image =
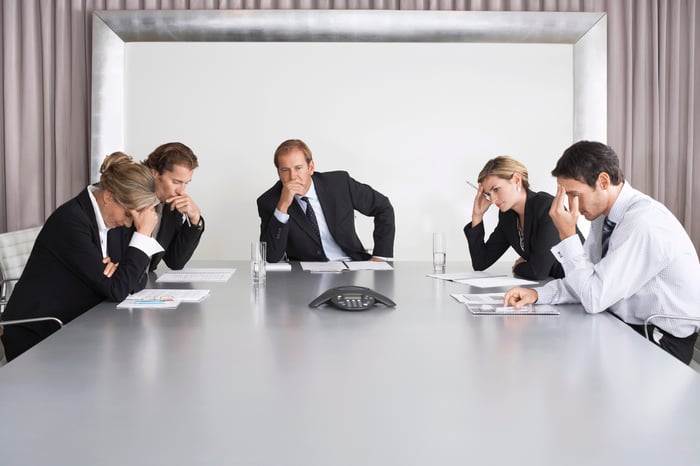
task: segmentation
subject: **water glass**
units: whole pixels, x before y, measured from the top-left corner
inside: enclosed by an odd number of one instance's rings
[[[446,257],[446,248],[445,233],[441,232],[433,233],[433,265],[435,273],[445,273]]]
[[[251,244],[251,275],[253,283],[258,284],[264,284],[266,279],[266,242],[258,241],[253,241]]]

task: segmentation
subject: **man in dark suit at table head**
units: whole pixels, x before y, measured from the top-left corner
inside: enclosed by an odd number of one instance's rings
[[[204,230],[204,221],[198,206],[185,191],[187,186],[191,181],[195,170],[198,166],[198,158],[189,147],[179,142],[170,142],[158,146],[143,163],[151,169],[156,181],[156,193],[161,203],[157,208],[160,218],[154,236],[165,250],[153,256],[148,270],[153,272],[162,259],[169,268],[175,270],[182,269],[192,256],[199,243]]]
[[[553,304],[579,302],[588,313],[610,312],[644,336],[644,321],[655,314],[679,315],[682,319],[656,318],[650,326],[650,340],[688,365],[691,360],[699,323],[687,320],[699,317],[700,288],[697,282],[700,272],[700,265],[696,251],[685,229],[665,206],[633,188],[624,178],[617,155],[612,148],[599,142],[579,141],[565,151],[551,174],[557,178],[558,190],[549,212],[562,240],[551,250],[565,270],[565,278],[552,281],[537,289],[515,288],[505,294],[505,304],[519,306],[532,303]],[[582,246],[576,235],[576,224],[580,214],[591,221],[590,233]],[[569,209],[564,205],[567,197]]]
[[[395,232],[394,211],[389,199],[369,186],[354,180],[346,171],[316,172],[311,151],[302,140],[291,139],[281,143],[273,155],[279,181],[257,199],[258,212],[261,219],[261,241],[267,242],[267,258],[269,262],[277,262],[287,255],[288,260],[311,261],[342,260],[381,260],[393,257],[393,247]],[[372,254],[367,253],[355,230],[354,210],[374,218],[374,245]]]

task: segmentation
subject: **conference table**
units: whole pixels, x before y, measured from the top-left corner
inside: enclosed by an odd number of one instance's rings
[[[600,465],[700,464],[700,375],[651,344],[610,314],[588,315],[577,305],[559,305],[560,315],[514,316],[474,316],[450,294],[493,291],[425,276],[433,271],[429,262],[393,262],[394,270],[311,274],[293,263],[291,272],[268,272],[266,286],[253,286],[247,261],[206,261],[192,266],[236,267],[234,275],[224,283],[152,284],[148,287],[210,288],[212,294],[201,303],[181,303],[177,309],[117,309],[115,303],[102,302],[0,370],[0,463],[4,465]],[[325,290],[343,284],[369,287],[395,300],[396,307],[376,306],[365,312],[344,312],[328,306],[309,308],[308,302]],[[468,271],[468,263],[448,265],[448,272]]]

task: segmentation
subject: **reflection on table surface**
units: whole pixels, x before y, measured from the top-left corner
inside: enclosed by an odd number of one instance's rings
[[[690,465],[700,459],[700,376],[648,342],[609,314],[588,315],[577,305],[562,306],[560,316],[473,316],[449,294],[479,292],[467,286],[426,277],[433,270],[430,262],[395,262],[395,271],[350,271],[339,274],[310,274],[294,264],[292,272],[269,272],[265,287],[252,286],[247,261],[221,264],[238,270],[227,283],[195,283],[191,287],[212,289],[210,297],[198,304],[182,303],[176,310],[117,310],[114,303],[102,303],[0,371],[3,451],[1,464],[120,464],[244,464],[248,465],[465,464],[653,464],[660,459]],[[396,301],[396,308],[378,306],[366,312],[343,312],[329,306],[309,308],[308,303],[323,291],[342,284],[370,287]]]

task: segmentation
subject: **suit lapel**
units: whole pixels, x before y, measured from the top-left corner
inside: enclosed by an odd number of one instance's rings
[[[161,244],[163,244],[164,237],[167,231],[169,231],[169,225],[171,221],[172,216],[168,210],[169,208],[166,204],[162,204],[161,211],[161,222],[156,236],[156,240]]]
[[[323,215],[329,231],[334,238],[336,237],[336,211],[337,211],[335,203],[336,201],[335,196],[330,195],[322,177],[317,174],[313,176],[315,190],[323,211]]]

